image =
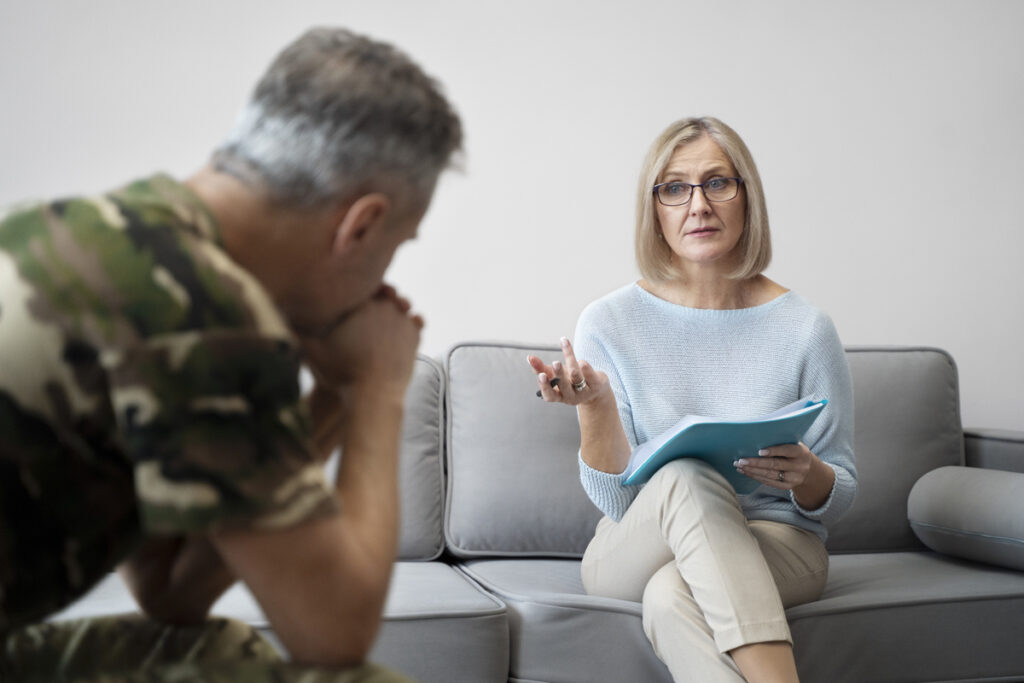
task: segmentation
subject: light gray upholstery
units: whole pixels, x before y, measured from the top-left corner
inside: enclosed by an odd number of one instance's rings
[[[445,380],[443,369],[437,361],[421,355],[415,362],[413,377],[406,394],[400,453],[399,488],[401,499],[401,524],[398,557],[403,560],[432,560],[440,556],[444,546],[442,520],[444,481],[442,452],[443,448],[443,407]]]
[[[1024,473],[1024,432],[994,429],[965,429],[965,446],[966,464],[969,466]]]
[[[450,683],[454,681],[496,683],[507,680],[510,641],[505,605],[498,598],[483,591],[451,567],[439,562],[403,562],[396,565],[380,634],[370,655],[371,660],[383,663],[425,683]]]
[[[1024,573],[949,558],[927,551],[895,553],[867,553],[832,556],[826,593],[821,600],[788,610],[788,614],[801,681],[835,683],[1008,680],[1024,680]]]
[[[893,551],[923,548],[906,521],[906,501],[912,486],[923,474],[937,467],[963,464],[963,440],[960,420],[957,371],[952,358],[943,350],[923,348],[852,348],[847,352],[853,383],[855,402],[855,452],[859,491],[853,507],[830,531],[827,546],[831,552]]]
[[[959,561],[927,551],[896,553],[849,554],[832,557],[828,586],[821,600],[788,610],[801,680],[829,682],[937,681],[974,680],[970,672],[983,672],[985,676],[1008,676],[1021,673],[1021,640],[1024,636],[1024,573]],[[672,681],[667,671],[655,656],[641,629],[639,603],[585,595],[576,560],[486,559],[465,562],[463,571],[508,604],[513,643],[510,670],[513,679],[569,683],[629,681]],[[985,653],[984,665],[973,663],[974,653]]]
[[[582,585],[578,559],[532,559],[474,559],[461,565],[464,572],[503,600],[507,604],[512,640],[510,675],[512,680],[539,681],[550,683],[586,683],[640,681],[647,683],[671,683],[672,679],[666,667],[655,655],[642,629],[640,603],[586,595]]]
[[[556,347],[470,343],[454,346],[447,355],[448,394],[447,457],[449,474],[444,532],[451,552],[460,557],[535,555],[581,557],[600,515],[578,484],[579,427],[573,407],[546,404],[536,397],[536,378],[525,358],[532,353],[550,361],[562,357]]]
[[[946,352],[927,348],[858,348],[848,350],[856,404],[855,448],[860,487],[854,508],[833,530],[829,544],[834,565],[823,600],[789,611],[803,681],[941,681],[1024,674],[1024,648],[1008,646],[1024,637],[1024,599],[1024,575],[937,555],[921,545],[907,521],[907,495],[921,476],[939,467],[964,464],[956,366]],[[448,485],[445,533],[452,551],[463,558],[462,571],[507,603],[511,637],[510,680],[554,682],[670,681],[642,633],[639,604],[584,595],[576,557],[592,533],[596,516],[581,499],[577,468],[578,428],[573,411],[540,404],[524,355],[531,352],[550,360],[560,355],[555,347],[461,343],[448,354]],[[990,660],[980,664],[959,644],[983,641]]]
[[[938,552],[1024,571],[1024,474],[966,467],[945,467],[928,472],[914,486],[908,499],[908,518],[915,533],[925,545]]]

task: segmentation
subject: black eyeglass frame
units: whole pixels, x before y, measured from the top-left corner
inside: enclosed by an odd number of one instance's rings
[[[720,203],[733,200],[738,194],[739,188],[745,183],[742,177],[716,177],[699,184],[688,183],[680,181],[669,181],[657,184],[653,186],[652,191],[658,202],[666,206],[682,206],[687,204],[693,199],[694,188],[700,188],[706,200],[710,202]],[[733,180],[737,182],[736,189],[736,194],[727,199],[720,199],[714,200],[710,198],[704,188],[706,184],[715,180]],[[678,184],[685,185],[690,187],[690,194],[686,200],[678,204],[668,204],[660,197],[659,188],[671,184]]]

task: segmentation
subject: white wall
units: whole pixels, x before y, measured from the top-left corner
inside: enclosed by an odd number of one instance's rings
[[[650,140],[669,122],[684,115],[712,113],[743,134],[763,172],[777,255],[769,275],[830,311],[846,344],[919,344],[947,348],[959,362],[965,425],[1024,429],[1024,371],[1021,260],[1024,232],[1018,209],[1024,189],[1024,3],[1004,1],[823,2],[515,2],[320,1],[187,0],[165,3],[113,0],[0,1],[0,202],[109,188],[158,168],[183,176],[204,162],[273,53],[311,24],[341,24],[399,44],[442,81],[466,121],[467,172],[446,176],[421,231],[422,239],[401,251],[390,276],[428,317],[422,350],[436,355],[458,340],[487,338],[550,343],[571,332],[585,303],[633,279],[632,224],[636,173]]]

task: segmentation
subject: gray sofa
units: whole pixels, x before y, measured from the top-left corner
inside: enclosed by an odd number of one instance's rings
[[[371,657],[424,681],[586,683],[672,680],[641,632],[640,604],[585,595],[579,576],[579,559],[600,516],[577,483],[578,429],[574,409],[541,403],[525,357],[529,352],[554,360],[557,347],[465,342],[450,349],[442,363],[421,357],[409,393],[403,440],[401,479],[403,501],[401,546],[381,633]],[[948,354],[928,348],[852,348],[848,350],[856,401],[856,451],[860,485],[855,506],[830,534],[831,570],[823,598],[788,611],[801,678],[806,682],[1024,681],[1024,432],[961,430],[956,366]],[[134,608],[121,583],[113,576],[56,619],[124,611]],[[215,612],[241,618],[269,632],[265,618],[244,587],[236,586],[215,606]]]

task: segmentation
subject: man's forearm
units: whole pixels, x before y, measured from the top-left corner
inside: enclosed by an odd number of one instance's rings
[[[342,432],[342,454],[336,485],[341,504],[343,519],[364,546],[361,551],[371,556],[389,572],[395,556],[398,535],[399,509],[397,476],[399,444],[403,413],[404,392],[370,387],[354,387],[345,402]]]
[[[341,444],[344,434],[344,425],[345,413],[341,394],[332,389],[326,388],[318,383],[305,398],[306,403],[312,423],[312,443],[314,452],[321,462],[325,462]]]
[[[140,606],[147,615],[164,622],[179,624],[197,623],[205,618],[213,604],[237,580],[206,537],[157,537],[149,539],[119,567],[119,571]]]

